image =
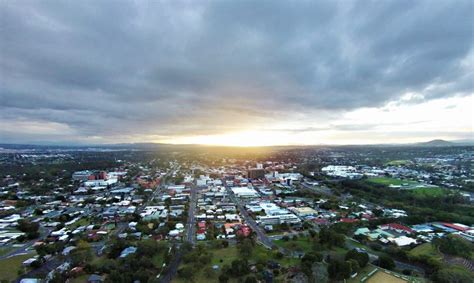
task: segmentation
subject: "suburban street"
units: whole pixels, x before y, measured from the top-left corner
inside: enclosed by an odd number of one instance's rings
[[[232,201],[236,204],[240,211],[240,213],[243,217],[245,221],[256,234],[257,235],[257,239],[266,247],[270,249],[276,246],[268,236],[262,230],[258,225],[254,219],[249,215],[244,206],[240,201],[233,193],[230,188],[226,186],[226,189]]]
[[[197,202],[197,193],[195,185],[191,186],[190,198],[186,228],[186,234],[185,238],[187,242],[189,242],[193,245],[195,245],[196,241],[195,233],[196,231],[196,223],[195,214]]]

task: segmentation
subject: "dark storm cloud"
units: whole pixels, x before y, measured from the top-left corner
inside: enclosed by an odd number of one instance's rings
[[[360,107],[377,106],[399,98],[407,92],[418,92],[426,99],[469,94],[473,88],[473,1],[467,1],[236,1],[161,2],[103,1],[4,1],[0,1],[0,119],[17,119],[61,123],[73,129],[77,135],[111,137],[129,135],[176,135],[216,133],[230,131],[254,124],[263,123],[299,112],[306,113],[320,109],[335,111],[353,110]]]

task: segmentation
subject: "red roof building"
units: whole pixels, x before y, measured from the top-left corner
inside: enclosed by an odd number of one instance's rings
[[[450,228],[463,232],[469,230],[469,228],[463,227],[455,224],[449,223],[444,223],[443,221],[442,225],[446,227]]]
[[[202,221],[198,223],[198,229],[197,233],[200,234],[204,234],[206,230],[206,223],[203,221]]]
[[[250,235],[251,231],[250,227],[246,226],[247,225],[242,225],[238,231],[236,233],[239,235],[243,235],[241,236],[248,237]]]
[[[388,224],[384,224],[379,227],[383,230],[392,230],[396,231],[400,233],[406,233],[410,234],[414,231],[410,228],[406,226],[396,223],[390,223]]]

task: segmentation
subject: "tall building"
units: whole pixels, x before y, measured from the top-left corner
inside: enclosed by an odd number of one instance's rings
[[[260,179],[264,178],[265,174],[265,173],[264,169],[254,168],[248,170],[248,178],[253,179]]]

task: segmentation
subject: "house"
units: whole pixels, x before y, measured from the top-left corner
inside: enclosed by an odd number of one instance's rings
[[[417,232],[418,233],[430,233],[434,231],[432,227],[429,225],[421,224],[417,224],[419,225],[414,225],[411,227],[413,231]]]
[[[391,230],[395,231],[399,233],[409,234],[413,233],[413,230],[410,228],[406,226],[396,223],[391,223],[387,224],[384,224],[379,226],[380,229],[385,230]]]
[[[391,242],[395,244],[400,247],[403,246],[407,246],[412,244],[416,244],[418,242],[414,239],[406,236],[402,236],[391,240]]]
[[[367,236],[370,232],[370,229],[365,227],[361,228],[358,228],[354,233],[354,235],[363,235]]]
[[[236,234],[239,235],[243,236],[244,237],[248,237],[251,233],[251,229],[247,225],[243,225],[239,227],[241,228],[237,230]]]
[[[197,233],[200,234],[204,234],[206,230],[206,223],[203,221],[202,221],[198,223],[198,229]]]
[[[205,240],[206,238],[205,234],[201,233],[199,233],[196,235],[196,239],[199,240]]]
[[[125,248],[121,253],[119,257],[122,258],[124,258],[131,254],[135,253],[137,250],[137,248],[132,246]]]
[[[444,226],[461,232],[464,232],[470,229],[471,228],[465,225],[456,223],[455,224],[449,223],[444,223],[446,222],[442,223],[440,223]]]

